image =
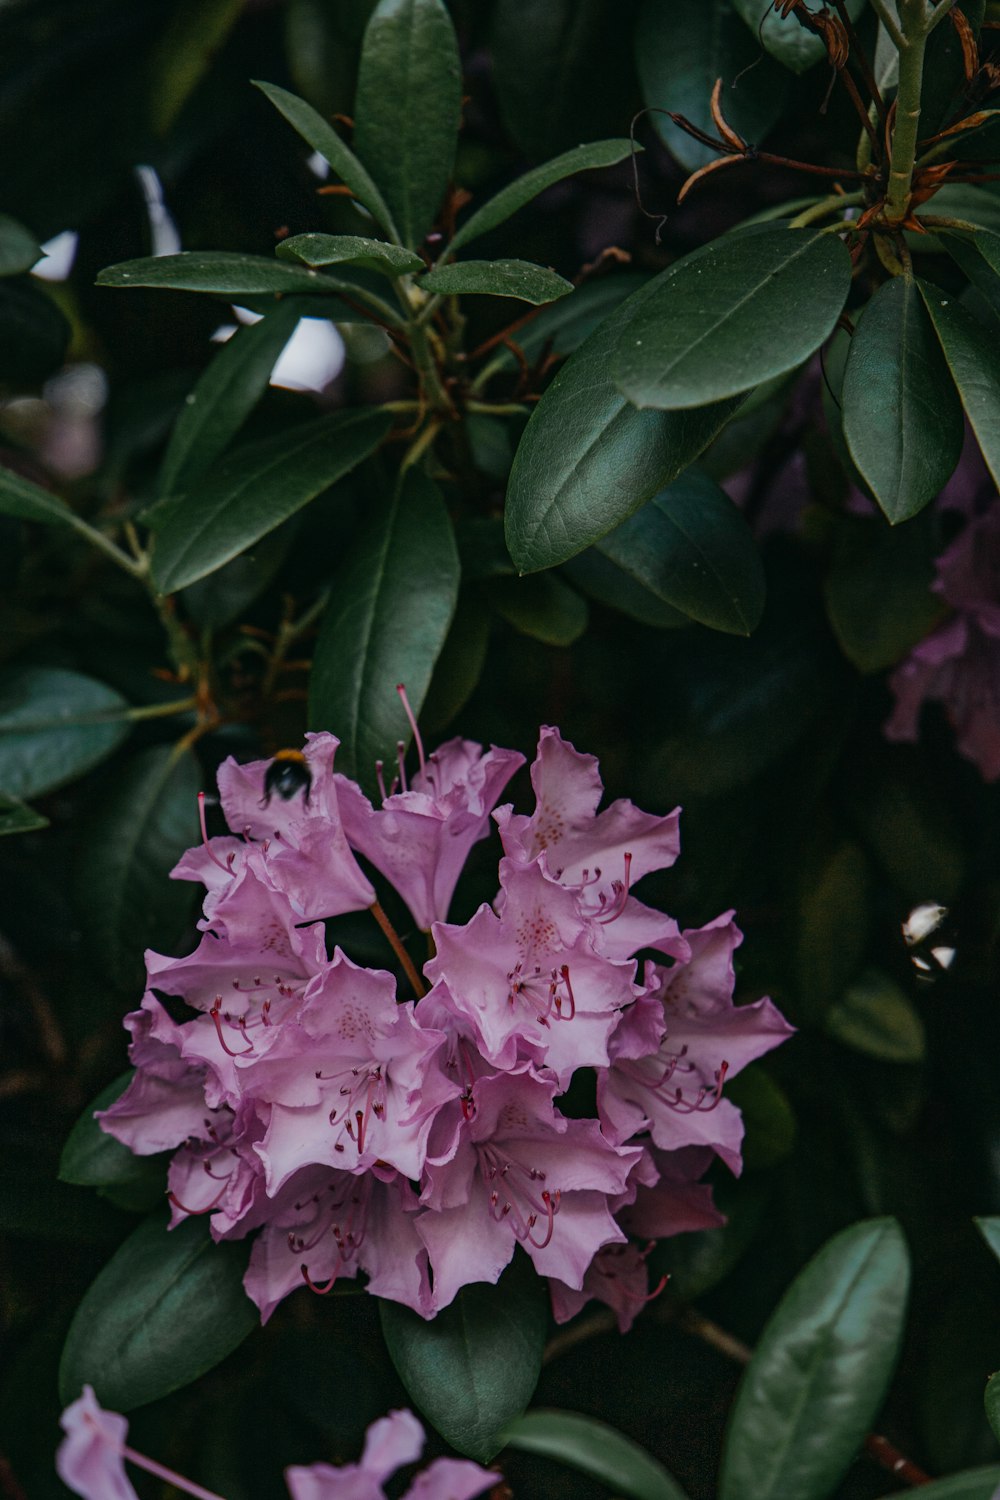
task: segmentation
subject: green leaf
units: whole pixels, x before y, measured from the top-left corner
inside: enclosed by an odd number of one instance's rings
[[[631,141],[624,137],[580,145],[529,171],[501,190],[478,209],[461,225],[451,242],[448,250],[452,253],[507,220],[522,207],[554,184],[581,171],[610,167],[631,155]]]
[[[11,470],[0,467],[0,513],[26,520],[48,524],[74,524],[76,518],[69,506],[58,497]]]
[[[953,297],[929,283],[918,281],[919,286],[966,413],[994,482],[1000,484],[1000,350],[993,335],[983,326]]]
[[[822,840],[809,853],[799,880],[799,897],[796,930],[797,942],[796,973],[802,1015],[809,1021],[819,1021],[855,977],[866,950],[872,909],[872,871],[861,847],[846,838],[837,840],[830,848]]]
[[[662,601],[704,625],[732,634],[749,635],[761,618],[766,597],[763,567],[748,525],[723,490],[705,474],[691,469],[596,545],[600,551]]]
[[[108,757],[129,734],[128,704],[112,687],[80,673],[52,667],[19,667],[0,672],[0,787],[9,797],[24,798],[41,795],[70,782]]]
[[[834,557],[823,588],[830,621],[843,651],[860,672],[879,672],[895,664],[930,631],[940,616],[942,602],[929,590],[934,577],[934,555],[939,549],[931,512],[925,512],[926,521],[894,529],[879,520],[839,515],[836,521]]]
[[[304,100],[276,85],[254,80],[254,84],[279,111],[298,133],[329,165],[333,171],[350,189],[355,198],[373,217],[394,242],[399,243],[399,234],[385,200],[366,168],[325,119]]]
[[[309,719],[311,728],[333,730],[341,740],[337,766],[367,787],[373,786],[376,760],[391,761],[398,740],[409,740],[409,727],[394,685],[404,683],[414,713],[418,716],[456,607],[460,569],[450,521],[438,488],[422,474],[410,468],[394,494],[373,507],[362,532],[343,561],[317,641],[310,683]]]
[[[648,282],[649,278],[639,273],[628,271],[586,283],[569,296],[547,305],[518,332],[514,341],[528,360],[536,359],[549,352],[559,359],[573,353],[601,322],[629,296]],[[517,369],[515,354],[506,346],[497,351],[491,362],[491,368]]]
[[[882,1218],[857,1223],[831,1239],[796,1278],[767,1324],[740,1385],[728,1427],[720,1477],[719,1500],[817,1500],[831,1492],[850,1465],[883,1400],[899,1355],[909,1282],[909,1259],[903,1235],[894,1219]]]
[[[614,362],[615,383],[635,406],[671,409],[702,406],[745,391],[804,362],[832,332],[850,289],[851,263],[847,248],[837,237],[815,230],[758,225],[731,233],[686,256],[658,276],[620,330]]]
[[[0,792],[0,836],[12,835],[40,830],[49,826],[49,820],[18,799]]]
[[[773,9],[772,0],[733,0],[736,9],[751,30],[755,38],[759,37],[767,50],[785,66],[796,73],[801,73],[814,64],[826,59],[827,53],[822,38],[803,27],[792,13],[784,18]],[[852,20],[858,20],[867,0],[847,0],[846,8]],[[814,0],[809,8],[815,12],[823,8]]]
[[[1000,1440],[1000,1373],[995,1373],[988,1382],[984,1393],[984,1405],[988,1421],[995,1436]]]
[[[989,1465],[920,1486],[921,1494],[920,1500],[993,1500],[1000,1481],[1000,1465]],[[882,1500],[899,1500],[900,1491],[896,1490],[892,1496],[885,1496]]]
[[[428,731],[435,732],[450,723],[465,704],[482,676],[490,638],[490,614],[477,594],[470,590],[460,596],[454,617],[440,654],[437,659],[422,710],[423,721]]]
[[[343,279],[336,279],[318,271],[259,256],[227,251],[190,251],[171,255],[142,258],[112,265],[99,272],[96,284],[100,286],[160,288],[212,294],[229,298],[274,293],[329,294],[338,292],[357,293],[359,284]]]
[[[546,574],[541,576],[497,579],[486,585],[487,596],[497,612],[518,631],[547,645],[559,647],[569,646],[582,635],[587,626],[589,613],[585,600],[573,589],[556,577]]]
[[[916,1064],[925,1057],[926,1038],[923,1024],[910,999],[896,982],[879,969],[870,967],[864,970],[827,1012],[824,1018],[825,1030],[837,1040],[857,1051],[886,1062]]]
[[[674,0],[668,9],[656,0],[644,0],[635,31],[636,61],[647,108],[682,114],[697,127],[714,137],[719,135],[709,107],[717,78],[723,81],[722,109],[726,120],[746,139],[758,144],[781,114],[787,91],[787,74],[770,59],[761,56],[759,46],[733,10],[730,0]],[[653,114],[649,119],[671,153],[689,172],[718,157],[718,151],[695,140],[663,114]]]
[[[939,493],[957,465],[965,433],[961,406],[913,277],[900,275],[884,283],[866,306],[850,344],[842,390],[843,431],[852,459],[892,525],[914,516]]]
[[[90,1286],[78,1308],[64,1346],[59,1373],[60,1394],[65,1404],[77,1398],[84,1384],[91,1384],[102,1406],[126,1412],[160,1398],[188,1384],[218,1364],[244,1340],[258,1322],[258,1312],[241,1285],[247,1257],[246,1247],[231,1242],[214,1243],[203,1219],[187,1219],[168,1233],[165,1214],[157,1211],[129,1236]]]
[[[525,1410],[537,1384],[548,1323],[548,1304],[543,1283],[526,1257],[519,1254],[496,1286],[477,1282],[462,1288],[453,1303],[427,1322],[406,1306],[383,1299],[379,1304],[382,1327],[392,1361],[414,1404],[457,1451],[486,1464],[505,1443],[504,1429]]]
[[[284,566],[298,534],[300,516],[295,516],[212,574],[181,590],[185,612],[198,629],[217,630],[234,622],[265,590]]]
[[[0,214],[0,278],[29,272],[38,261],[44,258],[45,253],[32,234],[16,220],[5,214]]]
[[[60,368],[64,361],[71,336],[70,324],[52,297],[27,278],[8,277],[0,281],[0,381],[23,385],[32,385],[42,381]]]
[[[159,1153],[153,1157],[139,1157],[103,1129],[94,1117],[96,1111],[109,1108],[125,1091],[134,1076],[134,1069],[128,1069],[111,1082],[93,1099],[74,1124],[63,1149],[59,1165],[59,1180],[70,1184],[97,1187],[132,1185],[152,1179],[158,1179],[161,1194],[165,1188],[163,1165],[170,1153]]]
[[[440,0],[380,0],[367,26],[363,40],[355,101],[355,143],[358,155],[379,184],[396,220],[403,243],[415,249],[432,226],[452,174],[461,115],[461,65],[452,21]]]
[[[939,243],[951,256],[973,286],[985,300],[994,313],[1000,314],[1000,277],[984,256],[977,242],[978,236],[953,232],[941,229]]]
[[[85,930],[87,944],[105,974],[121,988],[141,987],[143,949],[170,944],[179,936],[192,899],[187,883],[167,879],[179,857],[198,839],[198,794],[203,779],[196,759],[188,750],[178,756],[170,745],[151,746],[116,768],[111,791],[97,797],[82,827],[74,880],[76,908]]]
[[[505,522],[508,547],[517,567],[525,573],[551,567],[572,557],[619,525],[696,459],[737,407],[737,402],[719,403],[705,410],[667,414],[637,411],[615,387],[609,367],[623,321],[645,306],[655,283],[648,283],[602,323],[558,373],[532,415],[515,455],[507,492]]]
[[[242,447],[219,462],[170,512],[155,536],[153,577],[161,593],[171,593],[207,575],[259,540],[374,452],[391,424],[391,416],[374,407],[321,417]]]
[[[925,211],[928,215],[941,216],[971,223],[996,232],[1000,231],[1000,196],[988,189],[971,184],[950,184],[946,182],[934,195],[932,205],[928,205]],[[920,235],[913,238],[918,244],[932,237]],[[939,231],[934,230],[934,239]]]
[[[751,1066],[726,1085],[726,1097],[738,1107],[743,1117],[745,1134],[742,1150],[744,1166],[751,1171],[769,1168],[787,1159],[794,1149],[797,1133],[796,1118],[788,1097],[772,1076],[759,1066]]]
[[[259,323],[241,327],[220,349],[186,398],[184,407],[174,426],[158,477],[158,492],[164,496],[178,495],[223,452],[267,387],[273,367],[297,325],[301,307],[294,298],[279,302]]]
[[[298,260],[313,268],[336,264],[351,264],[394,278],[404,274],[425,270],[425,263],[419,255],[400,246],[361,236],[314,233],[303,233],[279,242],[275,254],[281,259]]]
[[[147,86],[150,118],[155,134],[164,135],[176,119],[187,100],[209,69],[215,55],[219,52],[243,9],[243,0],[185,0],[173,8],[167,25],[153,51],[150,61],[151,77]]]
[[[600,550],[600,544],[596,544],[565,563],[563,571],[576,587],[591,598],[645,625],[659,629],[681,628],[690,624],[689,617],[662,601],[639,581]]]
[[[420,287],[441,295],[468,294],[483,294],[515,298],[537,305],[550,302],[574,290],[571,283],[550,269],[516,259],[492,261],[468,261],[451,264],[430,272],[420,280]]]
[[[980,1233],[988,1246],[999,1261],[1000,1259],[1000,1216],[974,1216],[974,1221]]]
[[[655,1271],[670,1273],[672,1294],[682,1302],[694,1302],[726,1278],[751,1246],[764,1223],[771,1196],[768,1179],[760,1175],[745,1175],[738,1180],[723,1179],[713,1189],[713,1199],[719,1211],[726,1215],[726,1223],[718,1227],[679,1234],[660,1244],[653,1252]]]
[[[548,1409],[537,1409],[526,1413],[511,1424],[503,1434],[507,1445],[521,1451],[537,1454],[568,1465],[609,1486],[615,1493],[631,1500],[685,1500],[684,1493],[665,1468],[642,1447],[611,1426],[595,1418],[572,1412]]]

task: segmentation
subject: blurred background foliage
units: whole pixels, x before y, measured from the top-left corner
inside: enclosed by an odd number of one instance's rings
[[[425,737],[464,736],[530,751],[543,721],[600,758],[608,792],[657,811],[683,804],[681,861],[645,893],[690,927],[734,906],[747,938],[738,955],[742,998],[770,993],[801,1034],[731,1090],[748,1119],[745,1176],[716,1183],[728,1227],[664,1243],[653,1260],[673,1277],[666,1295],[626,1338],[608,1333],[553,1353],[535,1399],[600,1416],[648,1445],[698,1500],[710,1500],[721,1430],[739,1371],[672,1316],[689,1303],[751,1344],[790,1278],[832,1232],[866,1215],[898,1215],[914,1252],[915,1286],[907,1348],[881,1427],[935,1474],[997,1458],[981,1392],[1000,1355],[1000,1270],[975,1233],[970,1216],[1000,1212],[997,960],[999,792],[958,756],[943,714],[929,710],[919,746],[885,743],[886,672],[935,620],[930,563],[946,541],[947,516],[930,511],[897,532],[854,512],[814,371],[794,392],[779,385],[707,451],[706,472],[739,481],[767,574],[764,619],[747,639],[674,618],[596,552],[518,585],[496,530],[519,422],[472,421],[457,483],[479,503],[458,614],[424,706]],[[195,795],[225,755],[263,755],[301,739],[313,626],[278,660],[274,640],[321,599],[387,479],[376,456],[234,563],[184,590],[177,617],[212,638],[227,714],[191,748],[175,746],[195,719],[156,714],[183,693],[150,598],[67,530],[0,516],[0,732],[51,701],[84,715],[73,727],[0,739],[3,831],[28,830],[0,841],[0,1451],[31,1500],[65,1494],[53,1473],[59,1350],[79,1296],[163,1186],[154,1171],[101,1193],[57,1181],[60,1150],[79,1111],[126,1065],[121,1016],[138,1001],[144,946],[176,951],[192,934],[191,890],[165,878],[178,853],[197,838]],[[51,250],[36,276],[25,267],[0,283],[0,462],[19,475],[70,497],[80,514],[141,514],[173,424],[232,312],[196,294],[95,288],[100,268],[167,247],[272,253],[277,232],[351,232],[357,217],[342,197],[321,195],[305,149],[247,80],[260,77],[300,93],[325,115],[351,115],[360,42],[373,0],[8,0],[0,9],[0,208]],[[478,198],[577,142],[624,134],[643,103],[703,112],[710,82],[696,26],[650,0],[453,0],[467,93],[454,181]],[[283,1464],[355,1455],[365,1423],[404,1398],[378,1333],[373,1300],[300,1296],[203,1381],[134,1414],[133,1443],[237,1499],[277,1493]],[[676,211],[671,206],[687,170],[661,146],[657,121],[640,123],[642,205],[667,216],[659,243],[636,198],[629,161],[564,182],[482,240],[482,253],[535,260],[571,278],[613,246],[624,292],[675,257],[801,189],[788,172],[749,166],[708,181]],[[852,159],[857,128],[822,64],[793,75],[766,58],[745,81],[744,117],[781,152],[840,165]],[[405,395],[406,373],[371,328],[342,324],[343,360],[303,391],[271,384],[240,434],[255,439],[335,408]],[[924,900],[946,905],[952,968],[919,973],[900,931],[910,909]],[[504,1465],[517,1493],[585,1497],[601,1488],[523,1453]],[[524,308],[488,297],[471,302],[469,344],[489,340]],[[861,1457],[837,1495],[869,1500],[892,1483]],[[491,893],[486,855],[458,894],[458,919]],[[742,67],[759,57],[752,33],[734,17],[729,40]],[[129,720],[99,717],[122,703],[150,711]]]

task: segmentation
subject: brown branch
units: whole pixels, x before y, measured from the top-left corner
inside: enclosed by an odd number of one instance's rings
[[[391,922],[378,901],[372,903],[369,909],[374,916],[396,955],[417,997],[421,998],[426,992],[426,986],[419,975],[411,959]]]

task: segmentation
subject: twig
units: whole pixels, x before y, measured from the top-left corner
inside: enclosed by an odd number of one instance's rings
[[[421,998],[426,992],[426,987],[390,920],[377,900],[369,908],[394,951],[417,997]]]

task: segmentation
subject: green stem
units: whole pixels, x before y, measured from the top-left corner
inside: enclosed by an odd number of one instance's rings
[[[408,330],[410,347],[427,403],[431,406],[441,410],[452,410],[452,402],[442,383],[431,349],[427,333],[424,327],[415,321],[410,323]]]
[[[864,200],[862,192],[856,193],[831,195],[812,205],[790,220],[789,227],[794,228],[805,227],[816,220],[845,207],[859,206]]]
[[[871,0],[872,7],[897,49],[902,51],[906,44],[905,38],[899,29],[898,25],[885,0]]]
[[[68,524],[96,548],[101,551],[120,568],[135,579],[145,579],[148,565],[132,558],[99,530],[74,513],[67,518]]]
[[[505,403],[492,403],[475,400],[467,400],[465,404],[465,410],[470,413],[495,416],[520,415],[530,415],[531,407],[525,404],[513,402]]]
[[[193,696],[160,704],[154,704],[135,707],[128,710],[124,717],[133,722],[172,716],[198,709],[198,699]]]
[[[951,0],[943,0],[935,12],[929,15],[925,8],[925,0],[898,0],[903,33],[903,44],[899,53],[899,77],[889,174],[885,204],[885,219],[890,225],[900,223],[905,217],[909,208],[918,137],[923,70],[927,38],[934,26],[950,8]]]
[[[330,598],[330,590],[326,589],[298,620],[283,620],[279,626],[277,637],[261,687],[261,693],[264,698],[268,697],[274,686],[278,673],[292,643],[309,629],[322,614]]]

